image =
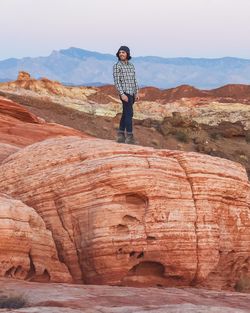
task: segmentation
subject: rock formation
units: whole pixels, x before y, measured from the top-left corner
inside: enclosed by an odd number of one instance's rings
[[[0,279],[1,296],[10,297],[14,294],[21,296],[26,300],[25,308],[16,309],[1,309],[1,313],[83,313],[159,313],[175,313],[179,312],[192,313],[249,313],[250,294],[226,292],[224,291],[216,291],[194,288],[140,288],[109,286],[94,286],[63,284],[52,284],[46,283],[40,284],[32,282],[26,282],[4,279]]]
[[[89,284],[135,285],[140,286],[160,285],[165,286],[201,285],[213,288],[233,289],[240,280],[249,278],[250,259],[249,184],[245,170],[241,165],[227,160],[198,154],[178,151],[162,150],[118,144],[105,140],[74,137],[51,138],[28,146],[12,154],[1,163],[0,191],[21,201],[36,211],[44,221],[46,228],[50,230],[57,249],[59,260],[67,266],[74,282],[83,282]]]
[[[196,153],[173,150],[148,148],[115,143],[111,141],[93,138],[70,128],[46,122],[19,105],[6,99],[0,99],[0,184],[1,272],[1,276],[38,281],[70,281],[78,283],[146,286],[205,286],[210,288],[225,289],[249,288],[250,272],[250,248],[249,244],[250,232],[250,186],[244,167],[238,163],[219,158]],[[176,123],[180,122],[177,115]]]
[[[182,85],[175,88],[167,89],[162,90],[154,87],[144,87],[140,89],[140,101],[135,103],[134,118],[141,120],[148,118],[161,121],[167,116],[171,116],[172,113],[178,111],[186,118],[192,117],[196,122],[208,125],[217,125],[222,121],[228,121],[233,123],[239,121],[248,129],[250,129],[250,85],[228,85],[212,90],[200,90],[188,85]],[[72,108],[78,111],[101,116],[108,116],[115,117],[121,110],[121,103],[114,85],[110,85],[99,87],[79,87],[65,86],[58,82],[50,80],[46,78],[36,79],[31,78],[28,72],[20,72],[17,80],[5,83],[0,83],[0,91],[26,96],[43,99],[68,107]]]
[[[47,123],[42,119],[31,113],[26,109],[22,106],[14,102],[4,98],[0,97],[0,121],[1,119],[0,128],[0,159],[6,156],[10,153],[16,151],[18,147],[22,147],[35,142],[48,138],[58,136],[79,135],[77,136],[87,137],[83,133],[68,127],[63,126],[53,123]]]
[[[47,282],[51,281],[58,282],[72,282],[71,277],[65,264],[59,261],[54,241],[51,232],[47,229],[43,220],[34,209],[30,208],[19,200],[16,200],[4,194],[0,194],[0,264],[1,262],[0,273],[0,277],[13,277],[33,281]]]
[[[29,73],[24,71],[20,71],[18,75],[17,81],[27,81],[31,79],[31,77]]]
[[[0,165],[1,163],[1,162],[11,154],[19,150],[19,146],[18,148],[17,146],[4,143],[0,143]]]

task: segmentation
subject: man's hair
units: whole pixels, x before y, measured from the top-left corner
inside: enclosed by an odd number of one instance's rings
[[[132,57],[131,58],[130,53],[128,53],[125,51],[127,55],[127,60],[130,60]],[[116,54],[116,55],[120,61],[119,52],[119,50]]]

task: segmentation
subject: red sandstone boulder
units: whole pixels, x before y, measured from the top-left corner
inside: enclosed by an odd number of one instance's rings
[[[0,261],[1,265],[0,270],[0,276],[3,277],[23,279],[32,281],[49,282],[71,282],[71,277],[65,264],[59,261],[57,252],[51,232],[47,229],[43,220],[35,210],[18,200],[13,199],[6,195],[0,193]]]
[[[249,278],[250,259],[249,184],[245,169],[239,164],[224,159],[193,153],[147,148],[116,143],[106,140],[71,137],[47,139],[28,146],[4,159],[0,168],[0,191],[19,199],[38,213],[52,234],[60,260],[66,265],[74,282],[93,284],[131,285],[140,286],[159,285],[166,286],[201,285],[213,288],[233,289],[238,281]]]
[[[30,74],[27,72],[23,71],[19,71],[17,81],[30,80],[31,78]]]
[[[0,165],[1,163],[1,162],[11,154],[19,150],[19,147],[15,146],[16,145],[12,145],[5,143],[1,143],[0,141]]]
[[[74,135],[84,137],[88,136],[81,132],[68,127],[53,123],[47,123],[42,119],[33,114],[26,109],[22,106],[16,103],[6,99],[0,97],[0,143],[12,145],[12,147],[22,147],[38,141],[53,137]],[[6,155],[7,145],[3,146],[0,146],[0,161],[1,159],[1,154]],[[16,149],[9,147],[9,151],[13,151]]]

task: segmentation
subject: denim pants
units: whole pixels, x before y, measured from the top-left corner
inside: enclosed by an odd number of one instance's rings
[[[127,93],[124,94],[128,97],[128,102],[125,101],[121,99],[121,95],[120,97],[123,107],[122,115],[120,121],[119,130],[121,131],[125,131],[126,128],[127,133],[132,133],[133,131],[132,119],[133,115],[133,105],[135,101],[135,96]]]

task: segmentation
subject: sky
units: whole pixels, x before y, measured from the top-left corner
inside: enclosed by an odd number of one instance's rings
[[[250,58],[250,0],[101,0],[0,0],[0,60],[12,57],[37,56],[47,56],[54,50],[66,49],[72,46],[98,52],[115,54],[121,45],[129,45],[132,56],[142,56],[153,55],[165,57],[204,57],[213,58],[229,56],[245,58]]]

